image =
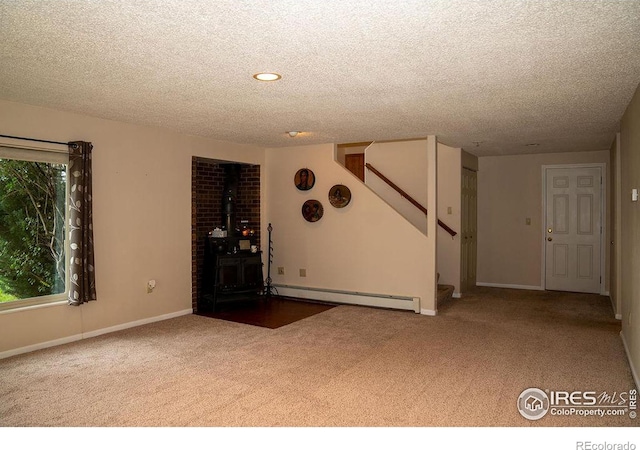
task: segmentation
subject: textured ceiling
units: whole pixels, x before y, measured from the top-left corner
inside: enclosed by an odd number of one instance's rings
[[[404,1],[272,0],[241,1],[129,0],[61,0],[21,1],[0,0],[0,95],[2,99],[72,111],[110,119],[162,127],[212,138],[269,147],[333,142],[340,143],[413,138],[434,134],[444,143],[484,155],[608,149],[626,107],[640,81],[640,0],[598,1],[440,0]],[[283,75],[279,82],[261,83],[251,77],[258,71],[274,71]],[[284,133],[289,130],[305,131],[293,139]]]

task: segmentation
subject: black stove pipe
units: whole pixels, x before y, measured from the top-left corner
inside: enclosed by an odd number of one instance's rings
[[[235,236],[236,230],[236,207],[238,190],[238,186],[240,178],[241,164],[221,164],[225,171],[225,180],[222,199],[222,208],[223,224],[226,228],[228,237]]]

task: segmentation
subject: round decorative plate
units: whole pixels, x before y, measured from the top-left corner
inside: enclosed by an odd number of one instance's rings
[[[342,208],[348,205],[351,199],[351,193],[348,187],[344,185],[338,184],[340,185],[334,185],[329,191],[328,197],[331,205],[337,208]]]
[[[303,204],[302,209],[302,217],[309,222],[315,222],[321,219],[323,215],[323,207],[319,200],[308,200]]]
[[[294,178],[294,182],[297,188],[298,189],[303,191],[310,190],[314,186],[315,182],[315,176],[312,170],[306,168],[302,168],[296,172]]]

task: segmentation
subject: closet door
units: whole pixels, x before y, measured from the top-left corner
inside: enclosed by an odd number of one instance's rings
[[[461,236],[461,292],[467,291],[476,285],[477,251],[477,173],[463,167],[461,179],[462,184],[461,189],[462,196],[461,201],[461,221],[462,225]]]
[[[364,153],[359,153],[355,154],[345,154],[345,167],[350,171],[356,175],[360,180],[364,182],[364,163],[365,165],[364,157],[365,157]]]

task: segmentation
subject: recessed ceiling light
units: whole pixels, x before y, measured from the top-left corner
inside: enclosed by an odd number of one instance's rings
[[[276,73],[272,73],[267,72],[263,73],[257,73],[253,75],[254,78],[260,81],[275,81],[281,79],[281,75]]]

